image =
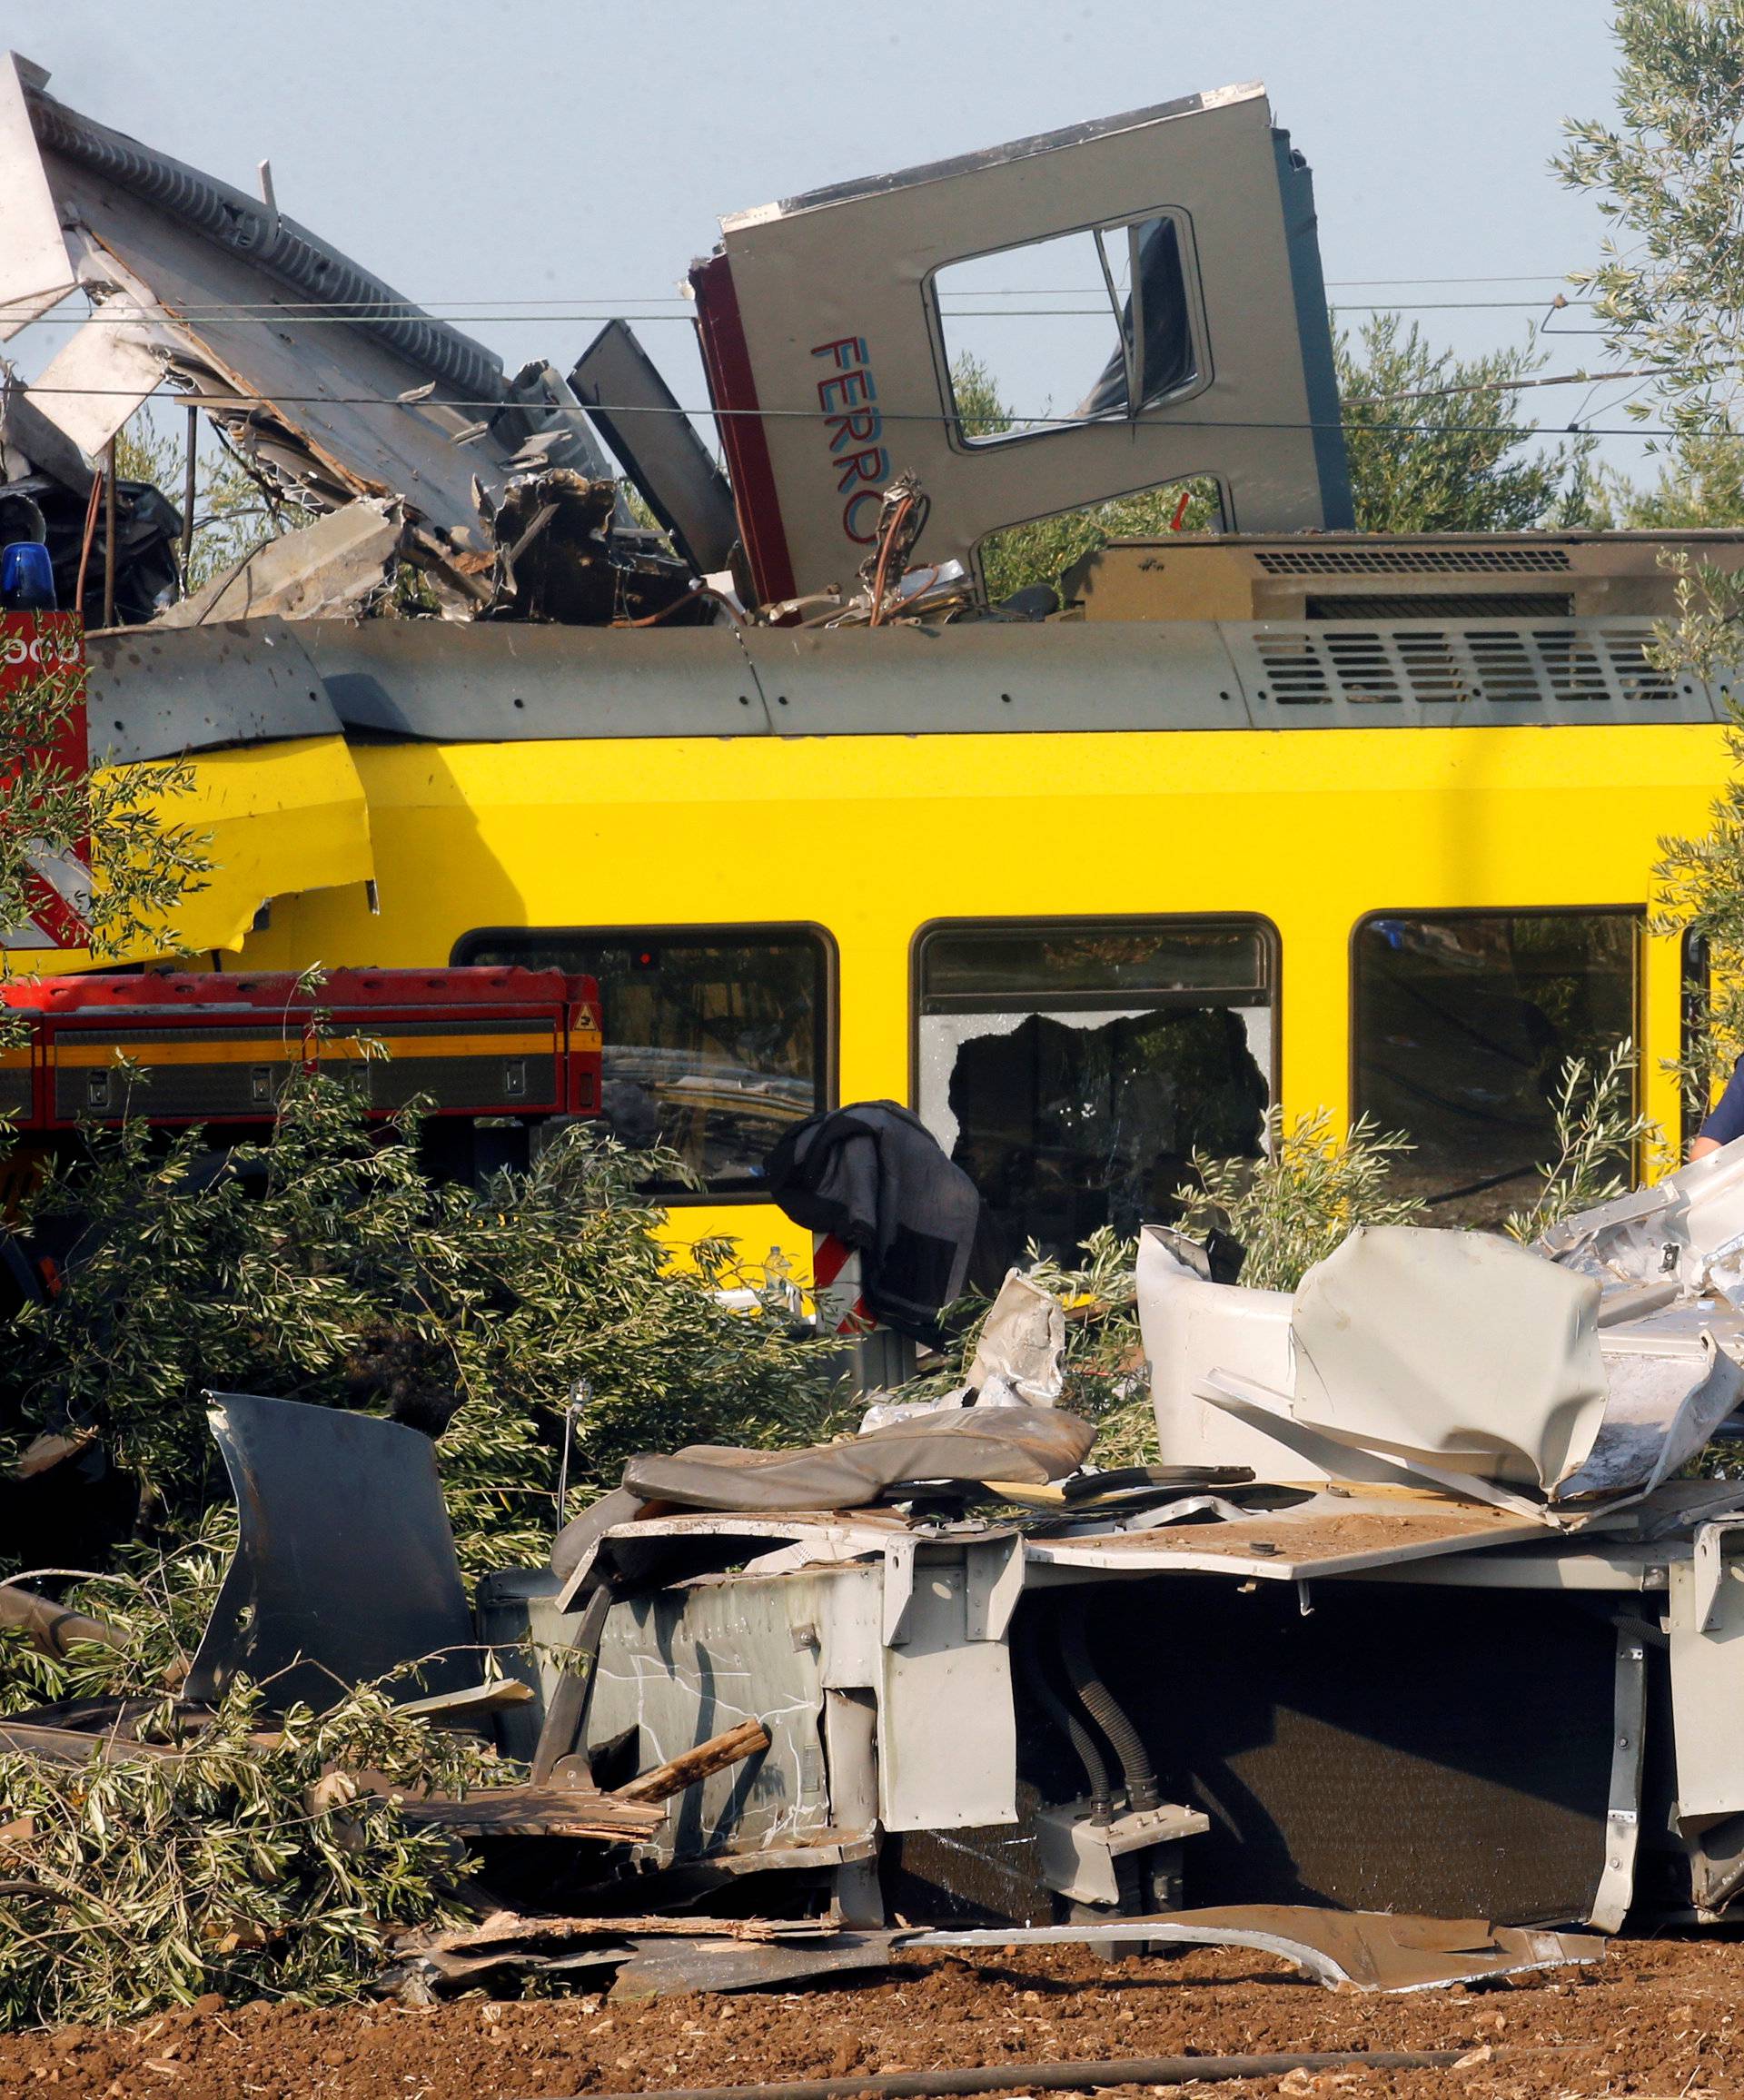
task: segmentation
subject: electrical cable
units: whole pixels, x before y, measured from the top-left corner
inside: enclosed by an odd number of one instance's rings
[[[904,525],[909,515],[922,500],[911,486],[900,497],[880,538],[872,588],[868,626],[877,627],[882,623],[889,567]],[[919,527],[910,539],[918,537]],[[926,499],[926,510],[930,510],[930,501]],[[922,525],[926,512],[922,511]]]
[[[177,307],[174,312],[107,300],[95,312],[39,312],[34,303],[0,302],[0,321],[35,326],[82,327],[91,324],[123,327],[150,323],[194,324],[203,322],[233,322],[268,325],[292,319],[301,325],[337,325],[361,328],[397,326],[409,320],[559,323],[573,320],[692,321],[697,313],[696,301],[680,295],[647,295],[632,302],[594,298],[551,302],[443,302],[441,306],[376,302],[349,306],[342,302],[293,301],[224,302]],[[1099,295],[1101,287],[984,289],[939,293],[940,309],[946,318],[1099,317],[1108,311],[1105,302],[1091,308],[1002,306],[988,310],[953,304],[954,300],[1053,299]],[[1480,300],[1333,303],[1340,312],[1544,311],[1546,300]],[[1549,302],[1556,312],[1597,306],[1597,300],[1558,294]]]
[[[264,395],[189,392],[171,396],[173,401],[214,413],[255,411],[274,405],[332,408],[341,406],[419,411],[433,406],[451,411],[496,411],[521,405],[497,399],[405,401],[395,396],[273,393],[270,401]],[[833,415],[821,408],[730,408],[713,405],[678,409],[644,402],[617,404],[586,403],[587,411],[617,416],[679,414],[700,419],[827,422]],[[1277,432],[1346,431],[1343,420],[1170,417],[1165,427],[1179,430]],[[1040,415],[1018,418],[1017,437],[1047,429],[1130,428],[1130,418]],[[1496,426],[1392,421],[1364,424],[1365,433],[1496,436]],[[960,420],[950,411],[881,409],[884,422],[936,424],[953,431]],[[66,398],[135,399],[134,388],[54,387],[47,393]],[[1646,438],[1676,438],[1682,433],[1666,427],[1632,426],[1596,427],[1587,434]],[[1507,385],[1580,384],[1637,376],[1629,373],[1571,374],[1565,379],[1502,382]],[[1744,429],[1710,434],[1744,441]]]
[[[104,477],[100,468],[94,475],[83,530],[74,598],[74,608],[82,616],[84,611],[88,565],[93,544],[96,517]]]

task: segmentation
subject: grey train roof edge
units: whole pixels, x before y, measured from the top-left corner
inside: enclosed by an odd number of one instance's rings
[[[666,632],[429,621],[260,621],[177,630],[129,629],[90,639],[91,748],[114,763],[253,741],[338,734],[441,742],[503,742],[648,738],[846,737],[1720,722],[1727,718],[1729,684],[1661,674],[1645,661],[1650,620],[1595,618],[1563,621],[1076,622],[837,630],[703,629]]]

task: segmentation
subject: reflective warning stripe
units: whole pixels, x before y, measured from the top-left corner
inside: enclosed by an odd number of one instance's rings
[[[831,1233],[814,1234],[813,1289],[820,1328],[826,1332],[852,1333],[864,1332],[875,1324],[866,1307],[862,1294],[862,1254]]]
[[[101,1066],[126,1059],[141,1066],[291,1062],[301,1064],[312,1055],[319,1060],[363,1058],[365,1043],[381,1044],[391,1056],[408,1061],[437,1056],[552,1055],[556,1040],[551,1031],[487,1035],[376,1035],[365,1029],[352,1035],[305,1043],[302,1038],[261,1037],[238,1039],[225,1035],[193,1035],[181,1042],[85,1042],[61,1035],[52,1045],[52,1057],[58,1065],[72,1067]]]

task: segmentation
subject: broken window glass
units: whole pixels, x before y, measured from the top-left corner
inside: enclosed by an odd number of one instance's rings
[[[614,1135],[636,1150],[659,1144],[677,1153],[712,1194],[751,1194],[761,1188],[763,1158],[786,1130],[826,1105],[827,957],[822,936],[802,929],[611,930],[531,929],[483,931],[465,936],[454,950],[456,962],[556,969],[594,976],[600,993],[603,1034],[602,1113]],[[676,1180],[649,1183],[649,1192],[669,1196],[687,1193]]]
[[[1639,910],[1377,915],[1359,926],[1354,944],[1355,1108],[1385,1132],[1402,1131],[1414,1145],[1396,1173],[1400,1188],[1429,1198],[1436,1224],[1493,1225],[1531,1201],[1541,1184],[1541,1165],[1556,1155],[1553,1100],[1569,1058],[1596,1069],[1625,1039],[1638,1042]]]
[[[935,274],[934,292],[959,431],[970,443],[991,442],[1069,422],[1134,416],[1192,388],[1201,376],[1181,223],[1172,214],[1161,214],[1128,223],[1070,233],[954,263]]]
[[[1032,1239],[1047,1253],[1066,1258],[1103,1224],[1129,1235],[1143,1223],[1167,1219],[1195,1149],[1224,1158],[1261,1155],[1273,1058],[1272,942],[1262,922],[1247,919],[1039,923],[933,928],[919,946],[919,1114],[982,1193],[997,1259],[1016,1262]]]

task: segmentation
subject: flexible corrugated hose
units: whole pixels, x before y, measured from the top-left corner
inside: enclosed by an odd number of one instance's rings
[[[1090,1655],[1085,1624],[1085,1606],[1081,1600],[1062,1613],[1062,1649],[1067,1672],[1080,1702],[1112,1746],[1121,1766],[1130,1808],[1136,1810],[1154,1809],[1160,1803],[1160,1793],[1154,1766],[1137,1729],[1097,1675]]]
[[[1026,1612],[1017,1622],[1025,1681],[1056,1727],[1066,1736],[1088,1781],[1093,1823],[1105,1825],[1113,1819],[1113,1790],[1107,1765],[1093,1735],[1056,1691],[1050,1679],[1034,1614]]]

